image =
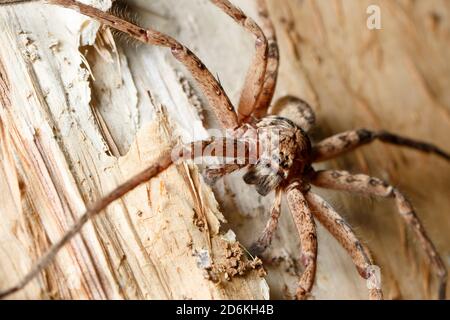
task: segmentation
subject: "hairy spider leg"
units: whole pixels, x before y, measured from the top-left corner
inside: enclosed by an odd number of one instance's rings
[[[367,247],[359,241],[351,227],[324,199],[310,191],[305,193],[305,197],[314,216],[330,233],[341,245],[349,254],[361,277],[367,280],[372,276],[374,262]],[[382,300],[383,296],[381,288],[373,287],[369,287],[369,298],[373,300]]]
[[[249,250],[253,255],[259,256],[269,247],[272,241],[273,236],[277,228],[281,211],[281,202],[283,191],[282,187],[278,187],[275,192],[275,198],[270,211],[270,216],[268,220],[264,229],[256,242],[252,244]]]
[[[298,232],[301,243],[301,261],[305,269],[300,277],[296,294],[296,298],[299,300],[307,299],[311,292],[315,279],[317,256],[317,239],[316,228],[313,216],[304,195],[304,190],[299,182],[292,182],[286,189],[288,205]]]
[[[432,242],[428,236],[424,227],[414,210],[413,207],[406,197],[395,188],[387,183],[379,179],[362,174],[351,174],[345,171],[326,170],[316,172],[311,179],[311,183],[316,186],[329,189],[347,191],[352,193],[356,193],[394,199],[397,207],[398,212],[405,222],[411,229],[420,243],[430,262],[433,267],[439,282],[438,289],[438,299],[445,299],[446,293],[447,271],[443,262],[440,256]]]
[[[323,140],[313,147],[313,162],[319,162],[324,161],[341,155],[377,140],[384,142],[417,150],[422,152],[434,154],[446,160],[450,161],[450,154],[446,152],[434,145],[429,143],[401,136],[385,131],[374,131],[366,129],[360,129],[345,132],[332,136]]]
[[[279,57],[278,46],[276,40],[275,29],[270,19],[266,5],[265,0],[257,0],[258,15],[262,23],[262,28],[251,18],[247,16],[244,12],[227,0],[212,0],[210,1],[223,11],[246,30],[255,36],[255,54],[249,68],[241,94],[238,109],[238,119],[240,123],[251,121],[252,115],[258,118],[265,115],[271,101],[275,89],[278,71]]]

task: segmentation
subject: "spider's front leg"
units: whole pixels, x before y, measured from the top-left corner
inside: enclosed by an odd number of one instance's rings
[[[256,0],[258,16],[262,23],[262,28],[241,10],[235,6],[228,0],[211,0],[212,3],[222,10],[235,21],[255,36],[255,54],[253,60],[250,65],[241,94],[238,109],[238,118],[240,123],[245,122],[249,122],[252,116],[259,118],[265,115],[272,99],[277,81],[279,61],[279,52],[274,27],[269,16],[265,0]]]
[[[143,28],[131,22],[122,19],[108,12],[102,11],[93,7],[74,0],[46,0],[47,3],[75,10],[98,21],[103,24],[116,30],[122,32],[128,36],[142,43],[158,46],[170,48],[172,55],[187,68],[201,89],[218,120],[223,128],[232,130],[238,128],[238,121],[236,113],[233,106],[218,80],[213,75],[198,57],[188,48],[173,38],[169,36],[151,28]],[[32,0],[24,0],[20,2],[29,2]],[[13,0],[11,2],[18,2]]]
[[[252,114],[254,118],[261,118],[266,115],[274,94],[278,76],[279,62],[279,50],[274,26],[268,12],[266,0],[256,0],[258,8],[258,14],[262,23],[261,26],[267,40],[268,45],[267,60],[263,86],[254,106]]]
[[[447,270],[441,258],[434,245],[428,236],[425,229],[416,214],[410,202],[397,189],[381,180],[376,178],[361,174],[353,175],[345,171],[325,170],[327,171],[318,171],[311,179],[311,183],[316,186],[330,189],[346,191],[354,193],[359,193],[365,195],[370,195],[394,199],[399,213],[407,225],[411,228],[429,259],[431,264],[434,268],[439,281],[438,290],[438,295],[439,299],[445,299],[446,294]]]
[[[372,268],[374,264],[369,251],[358,239],[349,225],[326,201],[319,196],[309,191],[305,195],[307,201],[315,218],[325,227],[350,255],[361,277],[367,280],[376,275],[373,274],[374,270]],[[382,291],[375,283],[374,286],[369,288],[369,298],[373,300],[379,300],[383,299]]]
[[[301,243],[301,261],[305,268],[300,278],[296,294],[296,298],[300,300],[307,299],[309,294],[310,294],[314,283],[316,270],[317,250],[317,239],[316,228],[313,216],[303,193],[303,189],[300,183],[294,182],[286,188],[288,205],[299,235]]]
[[[250,252],[255,255],[260,256],[270,245],[274,234],[277,228],[281,211],[281,201],[283,189],[279,188],[276,189],[275,199],[270,211],[270,216],[262,233],[256,242],[252,244],[250,248]]]

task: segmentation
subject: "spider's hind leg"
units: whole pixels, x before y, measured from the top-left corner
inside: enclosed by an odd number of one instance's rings
[[[426,142],[405,137],[385,131],[374,131],[366,129],[360,129],[358,130],[353,130],[334,135],[323,140],[313,147],[313,161],[318,162],[325,161],[342,155],[355,149],[377,140],[390,144],[410,148],[419,151],[436,155],[450,162],[450,154],[434,145]]]
[[[315,125],[316,119],[315,114],[313,110],[309,104],[305,101],[299,98],[292,96],[284,96],[276,101],[274,105],[271,110],[271,114],[277,115],[288,119],[292,121],[306,132],[307,132]]]

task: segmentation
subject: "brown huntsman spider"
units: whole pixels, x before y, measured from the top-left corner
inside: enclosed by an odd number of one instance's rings
[[[150,28],[146,29],[116,16],[72,0],[48,0],[47,3],[73,9],[123,33],[127,36],[144,43],[169,48],[173,56],[185,66],[193,76],[220,124],[228,133],[227,137],[195,142],[177,149],[175,158],[173,150],[166,150],[155,163],[102,198],[87,206],[87,210],[59,242],[55,243],[24,278],[14,286],[0,292],[0,297],[4,297],[21,289],[45,268],[65,244],[72,239],[91,218],[100,213],[111,203],[166,169],[178,159],[187,160],[197,157],[195,150],[213,149],[212,156],[220,156],[224,144],[233,146],[233,151],[239,148],[244,151],[243,156],[233,162],[207,168],[205,172],[208,179],[214,180],[239,169],[247,170],[243,179],[247,184],[254,185],[258,193],[264,196],[274,191],[275,199],[266,227],[250,251],[259,255],[269,246],[279,220],[281,197],[285,194],[301,243],[301,260],[305,269],[300,277],[296,293],[296,299],[306,299],[311,292],[315,277],[317,253],[316,219],[334,236],[350,255],[361,277],[368,279],[373,276],[373,261],[368,249],[358,240],[351,228],[338,213],[323,199],[311,191],[311,186],[393,199],[400,215],[413,232],[427,256],[439,282],[438,297],[444,300],[447,277],[446,267],[409,201],[397,188],[379,179],[362,174],[352,174],[346,171],[328,170],[315,170],[313,164],[337,157],[377,140],[434,154],[450,162],[450,155],[431,144],[404,137],[388,132],[363,129],[347,131],[330,137],[312,146],[308,132],[315,122],[314,110],[304,101],[294,97],[284,97],[273,104],[272,113],[268,114],[277,81],[279,58],[276,36],[264,0],[256,0],[261,26],[227,0],[210,0],[214,4],[255,37],[255,54],[245,81],[236,111],[220,84],[202,62],[186,47],[171,37]],[[369,287],[369,298],[382,299],[381,287]],[[289,120],[284,116],[287,109],[295,111],[296,119]],[[3,4],[27,1],[5,0]],[[251,148],[258,150],[255,157],[251,156]]]

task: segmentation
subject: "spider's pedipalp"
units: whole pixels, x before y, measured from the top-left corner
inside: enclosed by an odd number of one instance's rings
[[[404,195],[399,192],[396,188],[379,179],[362,174],[353,175],[345,171],[325,170],[327,171],[319,171],[312,177],[311,182],[313,185],[329,189],[346,191],[366,195],[370,195],[394,199],[397,207],[398,212],[404,220],[407,225],[411,228],[429,259],[431,264],[434,268],[439,281],[438,290],[438,295],[439,299],[445,299],[446,294],[447,270],[441,258],[434,245],[428,236],[425,229],[416,214],[411,204]]]
[[[310,192],[305,193],[305,197],[315,218],[325,227],[350,255],[361,277],[367,280],[371,277],[374,276],[372,268],[374,264],[369,251],[358,239],[348,223],[321,197],[309,191]],[[381,300],[383,297],[381,288],[375,286],[369,288],[369,298],[373,300]]]
[[[365,129],[359,129],[345,132],[332,136],[323,140],[313,147],[313,162],[319,162],[331,159],[346,153],[376,140],[379,140],[387,143],[406,147],[420,151],[434,154],[446,160],[450,161],[450,153],[446,152],[434,145],[429,143],[401,136],[385,131],[373,131]]]
[[[205,179],[206,182],[210,185],[214,185],[217,180],[242,168],[248,165],[246,164],[248,163],[241,164],[235,163],[231,163],[233,164],[227,164],[215,166],[210,166],[205,169],[203,175]]]

